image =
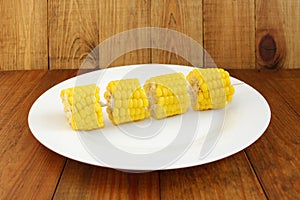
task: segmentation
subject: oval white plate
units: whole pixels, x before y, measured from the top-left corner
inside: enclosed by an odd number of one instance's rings
[[[141,84],[150,77],[166,73],[179,72],[186,74],[191,71],[192,67],[172,65],[150,64],[144,64],[99,70],[75,77],[62,82],[51,88],[39,97],[31,107],[28,117],[29,126],[34,137],[46,147],[59,154],[75,160],[93,165],[131,171],[139,171],[181,168],[204,164],[224,158],[244,149],[257,140],[265,131],[270,121],[271,113],[268,104],[262,95],[250,86],[236,79],[231,77],[231,81],[235,86],[236,91],[233,100],[225,109],[200,112],[196,112],[190,109],[185,114],[161,120],[148,119],[143,121],[116,126],[112,125],[103,107],[105,128],[87,132],[73,131],[66,121],[59,94],[62,89],[86,84],[95,83],[100,87],[101,100],[104,101],[103,96],[107,83],[112,80],[128,78],[139,78]]]

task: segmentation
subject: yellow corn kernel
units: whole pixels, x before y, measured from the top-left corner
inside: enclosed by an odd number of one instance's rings
[[[193,110],[204,110],[224,108],[227,104],[227,102],[230,102],[234,93],[234,89],[232,85],[231,85],[229,73],[223,69],[219,68],[200,68],[192,70],[187,76],[186,79],[190,84],[192,89],[191,94],[191,102]]]
[[[187,111],[189,104],[187,87],[187,83],[183,74],[181,73],[172,73],[174,74],[169,74],[153,77],[147,80],[144,86],[145,91],[150,103],[150,112],[153,117],[157,119],[160,119],[175,115],[181,114]]]
[[[102,108],[99,101],[100,100],[99,93],[99,88],[94,84],[89,84],[91,85],[78,86],[71,88],[65,89],[61,91],[60,96],[64,105],[64,110],[66,113],[66,117],[68,122],[74,130],[90,130],[104,127],[104,121],[102,112]]]
[[[145,92],[141,87],[138,79],[127,79],[112,81],[107,85],[105,95],[104,95],[107,102],[108,107],[107,112],[111,121],[116,125],[128,122],[140,120],[150,117],[148,105],[149,105]]]

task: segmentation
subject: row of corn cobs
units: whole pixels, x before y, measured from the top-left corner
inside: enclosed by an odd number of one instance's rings
[[[143,87],[141,87],[138,79],[127,79],[111,81],[107,86],[104,96],[107,101],[106,106],[106,110],[111,121],[116,125],[129,122],[141,120],[151,116],[156,119],[160,119],[180,114],[186,112],[190,104],[195,111],[224,108],[228,102],[230,102],[234,93],[234,89],[230,82],[230,77],[228,72],[220,68],[198,68],[191,71],[186,77],[181,73],[177,73],[162,75],[150,78],[145,83]],[[102,110],[103,103],[100,102],[99,89],[94,83],[89,85],[79,86],[62,90],[61,97],[66,115],[67,120],[74,130],[90,130],[104,127],[104,122]]]

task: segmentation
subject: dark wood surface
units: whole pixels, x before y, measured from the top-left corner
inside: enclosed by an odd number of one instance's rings
[[[77,70],[61,70],[43,71],[26,71],[0,72],[0,156],[0,199],[152,199],[287,199],[297,199],[300,195],[300,101],[300,70],[281,70],[277,71],[265,70],[261,71],[251,70],[230,70],[231,75],[244,81],[259,91],[267,100],[271,108],[272,114],[271,123],[262,137],[249,147],[234,155],[216,162],[190,168],[135,174],[121,172],[116,170],[93,166],[68,159],[53,152],[42,145],[32,136],[27,124],[27,118],[31,105],[41,94],[54,85],[77,74]]]

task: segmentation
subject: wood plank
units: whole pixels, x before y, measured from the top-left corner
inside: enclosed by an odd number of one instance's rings
[[[113,0],[99,3],[99,38],[100,46],[105,40],[109,40],[109,45],[105,46],[107,48],[100,48],[99,52],[100,56],[100,60],[99,63],[101,68],[116,66],[135,64],[148,63],[150,62],[150,49],[140,49],[142,45],[145,41],[149,41],[149,35],[137,35],[132,29],[141,28],[149,26],[150,2],[149,0],[134,0],[130,1]],[[132,31],[126,39],[117,34],[123,33],[125,31]],[[128,48],[132,51],[127,52]],[[150,41],[148,46],[150,47]]]
[[[59,178],[65,162],[65,158],[54,153],[43,146],[34,138],[29,129],[27,123],[27,118],[29,110],[34,101],[46,90],[55,84],[73,75],[70,71],[64,72],[58,71],[54,72],[38,71],[28,71],[21,76],[20,81],[13,83],[17,86],[10,86],[14,93],[9,95],[11,98],[2,105],[1,116],[8,116],[3,122],[1,118],[0,139],[0,155],[1,153],[0,166],[1,170],[0,175],[0,197],[4,199],[50,199],[52,196]]]
[[[243,80],[251,85],[264,95],[270,106],[272,114],[271,122],[267,130],[261,138],[249,148],[246,151],[257,175],[269,199],[297,199],[300,194],[299,188],[300,184],[300,175],[299,171],[300,167],[299,144],[300,140],[299,139],[300,128],[299,123],[300,117],[293,108],[289,96],[285,96],[286,93],[281,94],[281,88],[287,87],[286,82],[277,80],[281,73],[271,73],[269,71],[264,70],[260,72],[250,71],[231,71],[232,75]],[[295,78],[294,81],[290,81],[291,86],[287,86],[294,88],[298,85]],[[296,93],[299,97],[299,90],[293,91],[289,90],[290,96]]]
[[[1,78],[0,85],[1,94],[0,95],[0,107],[1,105],[0,114],[1,118],[0,119],[0,128],[7,124],[11,117],[13,113],[15,113],[16,108],[18,108],[22,105],[24,100],[32,90],[35,85],[35,81],[39,80],[41,77],[45,75],[46,71],[42,71],[30,71],[26,72],[22,71],[16,72],[17,71],[7,72],[2,72],[4,77]]]
[[[260,68],[266,67],[269,68],[298,68],[300,65],[300,60],[297,56],[300,52],[300,13],[298,12],[300,8],[300,2],[292,0],[285,1],[275,0],[266,1],[260,0],[256,0],[256,23],[257,31],[256,29],[257,67]]]
[[[47,55],[48,57],[47,38],[47,0],[38,1],[28,0],[30,1],[15,0],[13,1],[2,1],[0,8],[0,27],[1,25],[0,34],[0,70],[12,70],[35,69],[48,69],[48,62]]]
[[[133,174],[121,172],[116,170],[98,167],[77,162],[72,160],[68,160],[66,166],[55,194],[54,199],[107,199],[111,200],[116,199],[116,200],[121,199],[159,199],[159,183],[158,172],[152,172],[143,174]]]
[[[238,69],[255,68],[255,62],[255,5],[254,0],[238,1],[228,1],[208,0],[203,3],[204,42],[204,46],[215,62],[218,66],[226,68],[234,68]]]
[[[288,106],[287,108],[294,110],[295,112],[299,114],[299,110],[300,104],[299,100],[300,96],[300,90],[298,84],[300,81],[300,70],[298,69],[278,70],[274,70],[264,69],[256,71],[252,70],[245,70],[239,71],[241,70],[230,69],[231,75],[232,75],[242,79],[243,80],[248,81],[248,79],[252,82],[251,76],[250,78],[246,75],[252,76],[256,76],[252,79],[258,78],[258,81],[262,81],[265,84],[269,84],[273,92],[277,92],[280,97],[286,102]],[[258,84],[257,89],[261,92],[259,87],[263,87]],[[269,98],[267,95],[265,98]],[[256,87],[256,82],[255,85]]]
[[[265,1],[258,0],[256,3],[256,44],[257,54],[256,56],[257,60],[256,62],[257,68],[279,68],[283,67],[285,61],[286,55],[286,44],[284,34],[282,13],[277,0]]]
[[[284,64],[284,68],[294,69],[296,68],[300,69],[300,57],[299,59],[300,51],[300,11],[299,13],[300,7],[300,1],[290,0],[286,1],[282,1],[278,0],[279,4],[279,8],[281,9],[281,13],[284,18],[283,21],[283,26],[286,43],[286,58]]]
[[[300,96],[300,89],[299,85],[300,81],[300,70],[281,70],[279,71],[275,71],[272,76],[272,80],[270,83],[274,89],[275,88],[280,95],[280,97],[284,99],[291,108],[300,116],[300,100],[299,102]]]
[[[176,0],[155,0],[151,2],[151,27],[155,27],[166,28],[176,31],[181,34],[185,34],[186,36],[191,38],[195,42],[193,43],[185,42],[183,37],[172,36],[175,34],[169,33],[165,34],[165,31],[161,31],[161,33],[152,33],[156,34],[154,38],[152,34],[152,36],[155,40],[152,41],[152,48],[156,48],[159,46],[163,46],[165,50],[152,49],[152,63],[180,64],[183,65],[192,65],[191,62],[196,63],[193,65],[202,66],[202,51],[200,52],[196,51],[199,50],[193,46],[194,43],[198,46],[202,47],[203,43],[202,30],[202,1]],[[193,61],[187,61],[192,59]],[[166,37],[170,37],[169,39]],[[163,45],[159,44],[162,43]]]
[[[1,108],[2,106],[9,98],[10,94],[14,93],[13,89],[12,91],[12,86],[16,85],[16,82],[18,82],[25,72],[26,71],[1,71],[0,74],[0,104]],[[6,116],[0,115],[4,117]]]
[[[177,170],[163,171],[160,173],[161,187],[161,199],[235,199],[266,199],[262,189],[250,165],[244,152],[241,152],[225,159],[215,162],[196,167]]]
[[[99,12],[98,7],[99,1],[95,0],[77,0],[69,1],[49,0],[48,3],[49,49],[50,69],[79,68],[86,57],[98,44],[99,24],[98,25]]]
[[[300,95],[300,90],[299,86],[300,80],[300,75],[299,77],[292,79],[275,79],[275,80],[271,82],[271,84],[277,91],[280,95],[281,98],[285,99],[286,102],[298,115],[300,118],[300,101],[299,103]]]

